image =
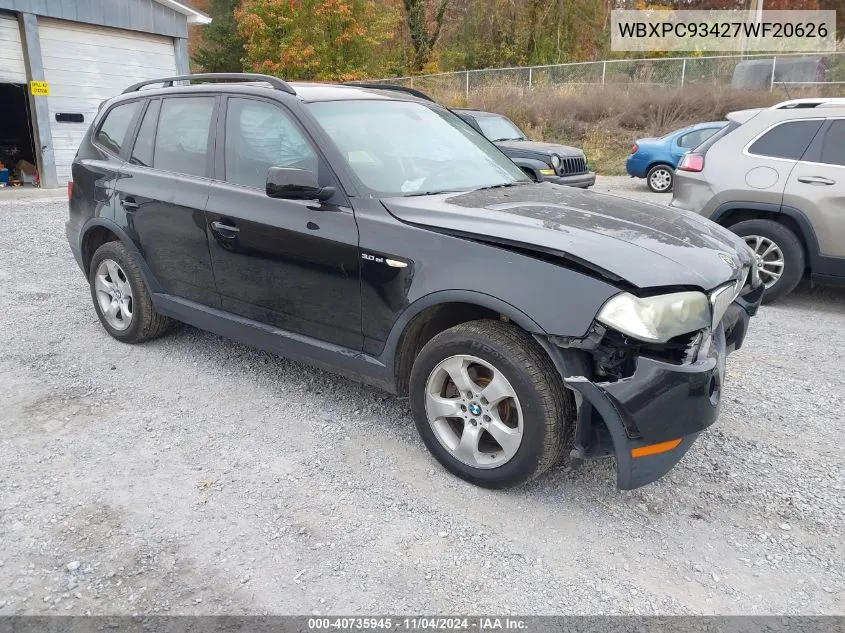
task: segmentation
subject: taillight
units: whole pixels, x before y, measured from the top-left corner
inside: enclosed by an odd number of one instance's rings
[[[639,148],[637,144],[636,143],[632,146],[630,154],[633,155],[637,152]]]
[[[704,157],[702,154],[688,153],[682,159],[678,167],[678,170],[692,172],[702,172],[704,165]]]
[[[73,181],[68,181],[67,186],[67,190],[68,200],[72,199],[73,187]]]

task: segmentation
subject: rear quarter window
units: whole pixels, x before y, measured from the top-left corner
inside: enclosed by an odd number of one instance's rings
[[[832,165],[845,166],[845,120],[833,120],[826,133],[821,146],[821,154],[819,162]]]
[[[788,121],[777,125],[766,132],[762,136],[752,143],[748,150],[750,154],[767,157],[794,160],[799,160],[809,146],[822,124],[823,120],[798,120]]]
[[[116,155],[120,155],[122,148],[127,140],[127,135],[140,106],[139,100],[115,106],[108,111],[95,136],[95,143],[104,149]]]

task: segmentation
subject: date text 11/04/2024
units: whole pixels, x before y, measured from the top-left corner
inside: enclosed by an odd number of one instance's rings
[[[397,618],[381,617],[377,618],[355,617],[321,618],[309,618],[307,625],[308,630],[383,630],[387,629],[398,630],[525,630],[528,626],[524,620],[511,618],[487,617],[411,617]]]

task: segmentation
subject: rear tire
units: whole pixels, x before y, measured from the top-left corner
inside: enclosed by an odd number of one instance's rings
[[[674,179],[674,170],[669,165],[663,164],[659,164],[650,168],[646,176],[646,181],[650,190],[656,193],[666,193],[672,191]]]
[[[150,295],[136,262],[125,246],[121,242],[113,241],[104,244],[97,249],[92,258],[89,270],[89,281],[92,298],[97,315],[106,331],[114,338],[125,343],[141,343],[161,336],[169,326],[169,319],[157,313],[154,309]]]
[[[575,415],[574,402],[547,355],[531,336],[512,324],[489,320],[460,324],[437,335],[425,345],[415,359],[410,378],[410,403],[417,428],[428,449],[447,470],[471,483],[488,488],[501,488],[521,484],[541,474],[559,461],[569,441]],[[458,380],[453,380],[452,375],[465,371]],[[465,390],[457,387],[466,377]]]
[[[794,290],[804,276],[805,268],[805,257],[802,243],[792,231],[782,224],[771,220],[757,219],[740,222],[729,227],[731,231],[742,237],[758,256],[758,265],[761,279],[767,286],[762,299],[762,303],[770,303],[784,297]],[[781,275],[774,279],[779,270]]]

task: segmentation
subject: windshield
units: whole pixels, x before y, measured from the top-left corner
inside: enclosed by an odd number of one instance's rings
[[[409,101],[362,100],[354,101],[319,102],[308,104],[312,113],[345,158],[354,172],[366,187],[380,195],[418,195],[529,182],[521,170],[466,123],[447,110]]]
[[[478,116],[476,119],[485,136],[492,141],[521,140],[526,138],[524,134],[514,123],[504,116]]]

